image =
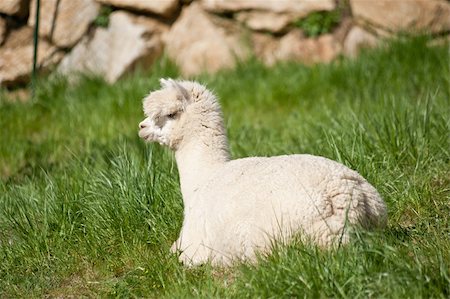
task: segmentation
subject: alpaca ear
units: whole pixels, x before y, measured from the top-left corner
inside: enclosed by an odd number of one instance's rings
[[[173,88],[182,96],[184,100],[188,101],[190,98],[188,91],[180,84],[176,81],[170,78],[166,79],[162,78],[160,80],[161,87],[164,88]]]
[[[173,86],[177,91],[180,95],[182,95],[183,100],[188,101],[190,100],[190,96],[188,92],[182,85],[177,82],[172,80],[173,84]]]
[[[174,81],[173,80],[169,78],[170,79],[167,79],[161,78],[159,81],[162,88],[168,88],[172,86],[172,83],[170,83]]]

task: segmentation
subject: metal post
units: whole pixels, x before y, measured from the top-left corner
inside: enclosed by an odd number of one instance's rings
[[[33,58],[32,79],[32,92],[33,100],[35,97],[37,81],[37,67],[38,47],[38,40],[39,26],[40,6],[40,0],[36,0],[36,12],[35,17],[34,38],[34,45]]]

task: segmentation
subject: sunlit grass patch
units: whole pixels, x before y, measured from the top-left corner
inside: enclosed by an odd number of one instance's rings
[[[16,103],[0,100],[0,297],[80,296],[167,297],[231,297],[351,297],[423,297],[448,298],[450,294],[450,138],[450,78],[448,50],[444,47],[427,47],[425,38],[391,43],[389,47],[364,52],[358,60],[342,59],[331,64],[306,67],[290,62],[268,68],[254,61],[239,65],[237,69],[199,78],[217,93],[223,107],[233,157],[303,153],[322,155],[341,162],[362,174],[379,190],[389,206],[389,223],[386,231],[358,235],[352,244],[339,250],[323,251],[294,239],[291,244],[276,246],[273,255],[262,256],[257,265],[238,264],[229,269],[216,269],[208,265],[192,269],[185,268],[168,252],[180,229],[183,210],[176,165],[172,154],[158,145],[147,145],[137,137],[138,123],[143,117],[141,99],[152,89],[157,88],[159,77],[177,77],[177,70],[164,59],[152,72],[137,74],[111,86],[97,78],[84,78],[71,85],[63,78],[52,78],[41,82],[36,101]]]

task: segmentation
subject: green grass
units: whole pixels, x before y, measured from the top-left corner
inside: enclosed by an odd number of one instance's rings
[[[268,69],[254,61],[239,65],[236,70],[199,78],[217,93],[223,106],[233,157],[298,153],[310,153],[335,159],[360,172],[380,191],[389,208],[389,225],[383,233],[359,233],[348,247],[325,252],[295,240],[289,244],[276,244],[272,256],[262,256],[257,265],[239,264],[229,269],[217,269],[207,266],[186,270],[168,251],[180,228],[182,219],[182,204],[175,162],[171,153],[157,145],[144,144],[137,136],[137,126],[142,117],[141,100],[146,93],[156,88],[160,77],[177,76],[177,69],[164,59],[149,73],[134,75],[110,87],[100,79],[86,78],[71,86],[64,78],[50,78],[42,81],[35,100],[27,103],[11,103],[0,99],[0,298],[77,296],[99,297],[201,298],[279,297],[399,298],[450,298],[450,90],[449,53],[446,47],[427,47],[425,38],[390,43],[386,48],[364,52],[358,60],[342,59],[331,64],[307,67],[287,62]]]

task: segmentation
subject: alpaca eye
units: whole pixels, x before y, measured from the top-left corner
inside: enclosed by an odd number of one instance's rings
[[[168,114],[167,117],[167,118],[172,119],[173,119],[177,116],[177,112],[173,112],[175,113]]]

